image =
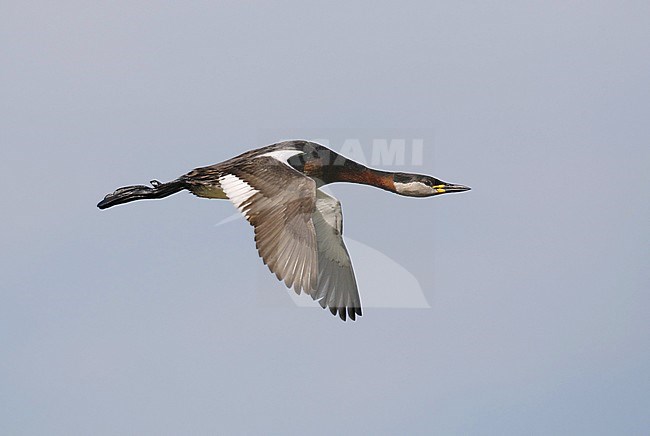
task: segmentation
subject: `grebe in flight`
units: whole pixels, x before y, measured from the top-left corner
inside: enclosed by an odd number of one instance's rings
[[[343,320],[362,315],[361,304],[352,264],[342,237],[343,226],[341,205],[338,200],[320,190],[322,186],[336,182],[347,182],[370,185],[405,196],[424,197],[470,190],[466,186],[448,183],[426,175],[386,172],[369,168],[350,160],[319,144],[300,140],[282,142],[248,152],[219,164],[195,169],[173,181],[166,183],[151,181],[152,187],[142,185],[123,187],[106,196],[97,206],[102,209],[136,200],[163,198],[185,189],[200,197],[231,200],[254,228],[257,249],[264,262],[279,279],[299,294],[302,290]]]

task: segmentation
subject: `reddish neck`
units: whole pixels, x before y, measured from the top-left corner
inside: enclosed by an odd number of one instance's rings
[[[324,179],[325,183],[345,182],[352,183],[363,184],[377,187],[388,191],[395,192],[394,178],[392,173],[369,168],[350,160],[346,159],[343,163],[337,162],[327,168]]]

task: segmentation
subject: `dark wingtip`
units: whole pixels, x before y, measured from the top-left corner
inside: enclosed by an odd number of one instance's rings
[[[362,316],[362,311],[361,307],[330,307],[324,306],[321,302],[321,306],[323,306],[323,309],[328,309],[332,315],[337,316],[344,322],[348,319],[352,321],[356,321],[358,317]]]
[[[360,318],[362,315],[362,311],[361,307],[349,307],[347,308],[348,312],[348,316],[351,320],[356,321],[358,315]]]

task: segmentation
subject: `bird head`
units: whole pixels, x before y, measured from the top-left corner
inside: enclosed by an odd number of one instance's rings
[[[416,197],[428,197],[442,194],[467,191],[471,189],[467,186],[445,182],[433,177],[424,175],[405,173],[395,173],[394,178],[395,192],[401,195]]]

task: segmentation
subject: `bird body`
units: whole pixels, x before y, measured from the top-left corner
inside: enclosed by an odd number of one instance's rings
[[[106,196],[97,206],[101,209],[136,200],[162,198],[185,189],[200,197],[231,200],[254,228],[257,249],[264,262],[279,279],[299,294],[302,290],[343,320],[348,317],[353,320],[362,315],[361,304],[352,264],[342,237],[343,222],[340,202],[318,188],[331,183],[346,182],[369,185],[402,195],[422,197],[469,190],[466,186],[447,183],[429,176],[404,173],[394,173],[371,169],[346,158],[323,146],[309,141],[294,140],[282,142],[247,152],[218,164],[195,169],[171,182],[163,183],[154,180],[151,187],[139,185],[121,188]]]

